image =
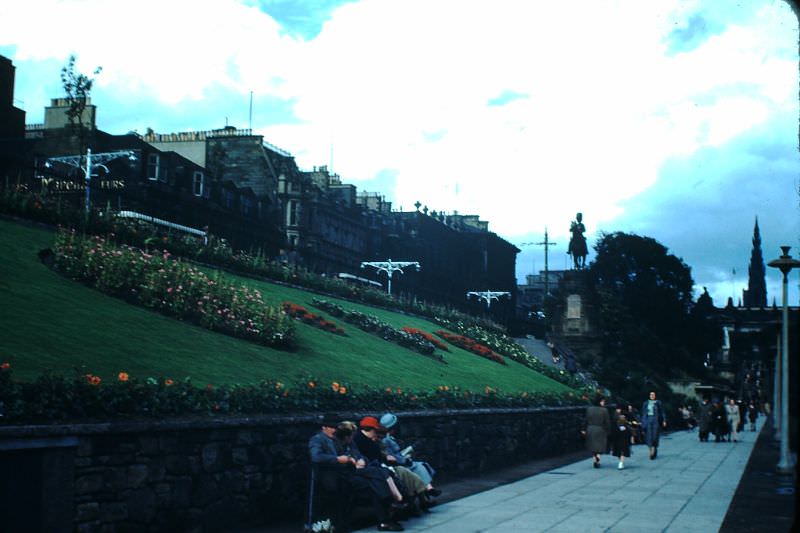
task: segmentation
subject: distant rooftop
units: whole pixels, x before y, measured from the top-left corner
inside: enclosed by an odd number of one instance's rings
[[[204,141],[210,138],[229,137],[261,137],[263,143],[266,147],[275,152],[286,157],[292,157],[291,153],[263,140],[263,136],[259,135],[253,133],[252,129],[244,129],[227,126],[223,128],[199,131],[191,131],[168,133],[161,133],[149,132],[141,136],[145,142],[152,143],[187,142],[191,142]]]

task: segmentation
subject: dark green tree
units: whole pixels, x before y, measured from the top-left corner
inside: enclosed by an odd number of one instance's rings
[[[669,253],[668,249],[652,238],[618,232],[602,235],[595,246],[597,254],[589,269],[598,302],[600,329],[603,333],[603,345],[600,378],[602,383],[626,397],[642,396],[642,390],[651,386],[663,391],[669,378],[687,376],[700,377],[704,372],[703,364],[705,351],[715,349],[714,328],[704,313],[695,313],[692,295],[693,282],[690,268],[679,258]]]

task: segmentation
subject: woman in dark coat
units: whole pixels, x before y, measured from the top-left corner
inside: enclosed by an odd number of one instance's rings
[[[605,406],[605,398],[598,396],[593,405],[587,408],[586,413],[585,428],[582,432],[586,439],[587,450],[593,454],[593,468],[599,468],[600,464],[600,453],[607,453],[608,443],[608,437],[611,429],[610,418],[608,410]]]
[[[649,394],[649,399],[644,401],[641,412],[641,421],[645,434],[645,442],[649,448],[650,456],[651,461],[657,457],[657,450],[659,443],[660,429],[666,426],[666,422],[663,407],[660,401],[656,399],[656,393],[652,390]]]
[[[699,439],[702,442],[707,442],[711,425],[711,411],[712,407],[708,398],[704,398],[702,403],[699,408],[698,417]]]
[[[618,469],[624,469],[624,458],[631,456],[631,445],[634,440],[630,424],[624,414],[620,414],[612,430],[612,454],[619,459]]]

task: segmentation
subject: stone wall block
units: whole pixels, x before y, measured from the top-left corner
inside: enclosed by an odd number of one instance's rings
[[[231,455],[230,448],[223,444],[213,442],[202,447],[201,456],[203,469],[207,472],[221,472],[231,464]]]
[[[127,499],[127,504],[130,520],[134,522],[145,523],[151,523],[156,515],[156,505],[157,499],[155,491],[150,488],[144,487],[130,492]]]
[[[138,437],[138,452],[143,455],[147,455],[149,456],[158,454],[160,449],[158,437],[154,436],[147,435],[143,435]]]
[[[163,434],[159,436],[159,448],[162,452],[170,454],[172,453],[176,453],[181,450],[179,450],[178,440],[176,436],[172,434]]]
[[[128,508],[126,503],[120,502],[110,502],[108,503],[104,503],[100,508],[100,520],[104,522],[116,522],[128,519]]]
[[[141,464],[137,464],[127,467],[127,482],[129,488],[139,488],[143,486],[149,477],[149,470],[147,465]]]
[[[192,455],[187,458],[188,459],[189,469],[190,473],[194,475],[199,474],[203,471],[203,467],[202,458],[196,455]]]
[[[239,471],[227,471],[223,473],[220,481],[220,485],[223,492],[229,494],[242,492],[244,489],[244,474]]]
[[[193,486],[193,482],[191,477],[181,477],[174,480],[172,488],[172,503],[178,508],[188,508],[191,504],[191,498]]]
[[[244,465],[248,463],[248,455],[246,447],[234,447],[232,450],[232,460],[234,464],[239,465]]]
[[[189,460],[185,455],[167,455],[164,460],[165,469],[168,474],[177,475],[187,474],[191,472]]]
[[[117,491],[123,490],[129,487],[127,469],[120,467],[114,467],[106,470],[104,474],[104,482],[106,486],[112,490]]]
[[[86,502],[88,503],[83,503],[76,506],[75,521],[78,522],[84,522],[94,520],[99,516],[100,505],[96,502]]]
[[[84,494],[97,492],[103,489],[104,485],[103,474],[91,474],[83,476],[77,478],[75,482],[75,492],[78,494]]]
[[[172,494],[172,485],[169,483],[156,483],[153,488],[156,495],[156,504],[158,509],[168,509],[173,505]]]
[[[86,522],[78,524],[74,530],[78,533],[94,533],[98,532],[101,525],[100,521],[92,521],[90,522]]]
[[[258,439],[256,433],[252,431],[248,430],[240,430],[236,432],[236,444],[245,445],[251,445],[256,443]]]
[[[93,447],[91,438],[87,437],[81,437],[79,440],[77,449],[76,450],[76,456],[81,457],[90,457],[93,453]]]
[[[191,495],[191,506],[193,507],[202,508],[208,505],[220,497],[220,491],[217,483],[214,478],[208,475],[202,475],[197,477],[193,483]]]
[[[148,467],[148,482],[159,482],[164,480],[166,476],[166,469],[165,462],[164,458],[160,457],[154,457],[149,463],[145,463]]]

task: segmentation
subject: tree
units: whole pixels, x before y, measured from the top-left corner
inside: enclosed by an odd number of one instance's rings
[[[628,391],[647,386],[647,382],[663,385],[668,378],[683,375],[701,376],[704,372],[702,350],[710,349],[707,319],[704,313],[693,313],[691,268],[654,239],[626,233],[617,232],[602,235],[595,247],[597,254],[589,270],[597,298],[603,342],[601,381],[613,390]],[[704,335],[702,339],[695,338],[700,334]]]
[[[76,57],[73,53],[69,58],[67,63],[61,70],[61,77],[62,85],[66,94],[66,99],[68,104],[68,108],[66,112],[69,121],[73,128],[77,127],[80,140],[80,150],[82,154],[86,147],[85,142],[84,112],[88,104],[90,95],[95,79],[87,76],[77,71],[75,65]],[[93,75],[97,75],[102,71],[102,67],[98,67],[94,70]]]

